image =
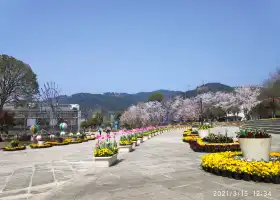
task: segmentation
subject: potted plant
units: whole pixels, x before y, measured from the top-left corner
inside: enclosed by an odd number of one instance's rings
[[[246,160],[250,160],[261,161],[261,160],[265,161],[269,161],[270,156],[269,155],[271,148],[271,135],[266,132],[265,130],[255,129],[254,130],[248,129],[242,129],[237,135],[237,136],[243,156]]]
[[[132,151],[132,146],[133,142],[130,140],[128,136],[123,135],[120,137],[119,146],[119,150],[120,154],[122,152],[127,153]]]
[[[109,139],[107,138],[106,140],[102,139],[102,140],[99,139],[94,150],[94,154],[95,158],[94,158],[96,166],[99,167],[109,167],[116,163],[117,161],[118,149],[117,144],[115,140],[113,142]]]
[[[201,125],[198,129],[198,134],[200,138],[204,138],[208,136],[209,134],[209,129],[212,128],[208,125]]]

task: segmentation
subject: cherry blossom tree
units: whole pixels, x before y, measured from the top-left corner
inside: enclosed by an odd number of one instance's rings
[[[252,87],[248,86],[250,87],[239,87],[234,90],[237,102],[240,106],[241,110],[244,112],[245,116],[256,106],[261,102],[258,99],[258,98],[260,94],[260,88],[258,87]]]
[[[180,106],[182,106],[178,109],[177,114],[183,121],[191,120],[194,120],[198,118],[199,116],[199,104],[198,104],[196,99],[194,98],[188,98],[183,100]]]

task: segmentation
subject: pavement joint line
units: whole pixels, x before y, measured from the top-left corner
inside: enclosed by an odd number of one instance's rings
[[[120,179],[120,176],[112,173],[110,171],[109,174],[111,174],[111,175]]]
[[[35,164],[32,169],[32,174],[30,178],[29,187],[28,185],[27,193],[29,194],[32,186],[34,174],[35,174]]]
[[[12,196],[0,198],[0,200],[17,200],[21,198],[26,198],[26,199],[33,196],[32,194],[22,194],[18,195]]]
[[[11,174],[6,180],[4,185],[1,191],[0,192],[2,193],[6,187],[9,181],[14,174],[16,170],[14,170]]]
[[[116,188],[118,189],[108,190],[108,192],[112,192],[119,191],[123,190],[125,188]]]
[[[171,189],[185,187],[190,185],[191,184],[186,184],[184,185],[176,186],[171,188]]]
[[[55,171],[54,168],[53,163],[51,164],[52,168],[51,170],[53,175],[54,181],[56,184],[57,186],[57,180],[55,175]]]

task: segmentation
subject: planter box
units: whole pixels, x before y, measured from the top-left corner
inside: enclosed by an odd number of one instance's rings
[[[38,141],[38,145],[40,146],[44,146],[45,141]]]
[[[152,137],[150,133],[148,137],[150,139]]]
[[[116,163],[117,161],[117,155],[119,154],[116,154],[110,157],[96,157],[94,158],[95,162],[95,166],[98,167],[109,167]]]
[[[120,145],[118,150],[120,150],[117,152],[122,153],[127,153],[132,151],[132,146],[133,144],[129,145]]]
[[[198,131],[198,128],[196,127],[191,129],[193,130],[191,131]]]
[[[143,142],[148,140],[148,136],[143,136]]]
[[[89,135],[86,136],[87,139],[91,139],[91,136]]]
[[[90,138],[93,139],[95,138],[95,135],[91,135]]]
[[[198,134],[200,138],[204,138],[208,136],[209,134],[209,130],[207,129],[203,129],[205,130],[198,130]]]
[[[77,139],[76,138],[72,138],[72,142],[75,142]]]
[[[269,161],[269,156],[271,148],[271,138],[240,138],[238,139],[240,146],[241,150],[244,158],[251,160],[262,161],[260,160]]]

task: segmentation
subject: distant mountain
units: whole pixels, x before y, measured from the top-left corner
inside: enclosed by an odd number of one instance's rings
[[[196,89],[187,91],[182,94],[186,96],[187,97],[194,97],[198,95],[199,94],[209,92],[214,92],[214,93],[219,91],[226,92],[231,92],[235,89],[234,88],[227,85],[226,85],[219,83],[208,83],[197,87]]]
[[[161,92],[165,98],[172,97],[180,95],[187,97],[193,97],[198,94],[207,92],[211,91],[213,92],[222,91],[229,92],[233,90],[233,88],[229,86],[219,83],[209,83],[202,85],[193,90],[185,91],[187,92],[177,91],[163,90],[159,90],[151,92],[142,92],[134,94],[107,92],[103,94],[78,93],[68,96],[65,95],[60,97],[60,103],[71,104],[80,104],[82,109],[102,109],[106,112],[112,111],[115,112],[121,111],[134,104],[148,100],[149,96],[156,92]]]

